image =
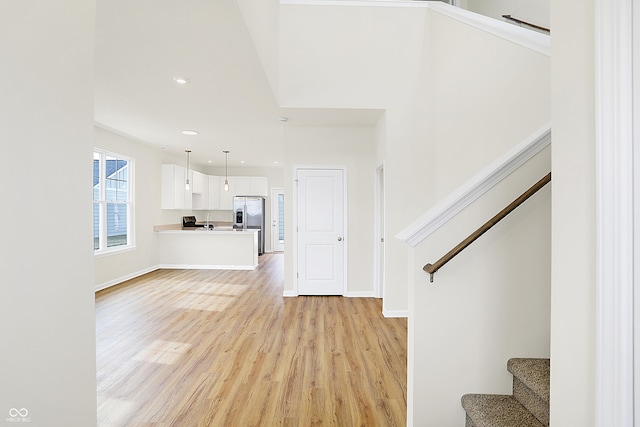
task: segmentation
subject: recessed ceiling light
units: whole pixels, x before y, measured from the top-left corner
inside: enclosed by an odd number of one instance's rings
[[[191,135],[189,136],[198,135],[199,133],[199,132],[195,130],[182,130],[181,133],[185,135]]]
[[[173,80],[177,83],[181,85],[187,84],[189,81],[190,80],[184,77],[177,77],[179,76],[173,78]]]
[[[208,160],[208,163],[212,163],[212,160]]]
[[[278,118],[279,121],[283,123],[287,123],[288,121],[288,117],[287,117],[282,116]]]
[[[278,161],[274,161],[274,164],[278,164],[279,162]]]
[[[243,164],[246,162],[243,160],[241,160],[240,163]]]

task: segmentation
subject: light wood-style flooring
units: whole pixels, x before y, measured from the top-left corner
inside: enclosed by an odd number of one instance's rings
[[[283,254],[270,254],[260,257],[260,266],[254,271],[158,270],[96,294],[98,426],[243,426],[406,426],[406,376],[407,328],[406,319],[386,319],[381,316],[381,300],[366,298],[319,297],[283,298]]]

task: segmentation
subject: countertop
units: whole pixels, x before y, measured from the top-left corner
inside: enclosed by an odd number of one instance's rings
[[[216,228],[208,230],[203,228],[193,228],[191,229],[175,229],[155,230],[159,233],[163,234],[167,234],[171,233],[176,234],[215,234],[219,235],[222,234],[230,234],[234,235],[251,234],[256,233],[260,230],[254,229],[243,230],[225,229],[216,229]]]
[[[246,230],[238,229],[234,229],[231,223],[224,223],[222,224],[214,224],[214,229],[207,229],[203,227],[196,227],[183,229],[181,224],[172,224],[158,225],[154,226],[154,231],[160,233],[192,233],[215,234],[245,234],[258,232],[258,229],[250,229]]]

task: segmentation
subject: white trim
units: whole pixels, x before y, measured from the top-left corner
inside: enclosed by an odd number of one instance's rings
[[[271,224],[269,224],[271,231],[271,251],[268,253],[277,252],[284,252],[284,246],[286,242],[282,244],[282,250],[276,252],[275,248],[279,241],[279,232],[278,228],[273,226],[274,218],[274,214],[279,217],[279,210],[278,197],[279,193],[284,195],[284,188],[280,187],[272,187],[270,190],[270,204],[271,220]],[[285,202],[286,204],[286,197]]]
[[[164,269],[186,269],[209,270],[240,270],[251,271],[256,269],[258,265],[257,264],[253,266],[247,265],[199,265],[177,264],[160,264],[159,268]]]
[[[136,249],[136,244],[135,217],[136,213],[135,204],[135,158],[120,154],[97,147],[93,147],[93,154],[99,154],[99,200],[96,201],[94,195],[92,203],[98,203],[99,207],[99,241],[101,248],[93,251],[95,258],[128,252]],[[106,165],[107,157],[113,157],[118,160],[125,160],[127,172],[127,202],[122,202],[108,201],[106,194],[107,167]],[[108,238],[107,221],[107,205],[110,203],[126,206],[127,218],[127,244],[114,247],[107,247]],[[92,221],[92,228],[95,226]]]
[[[138,248],[134,245],[124,245],[122,246],[117,246],[106,249],[102,251],[94,251],[94,257],[96,259],[110,256],[117,255],[134,251]]]
[[[160,269],[161,267],[157,266],[153,266],[133,273],[128,274],[101,284],[95,285],[95,292],[97,292],[119,284],[124,282]]]
[[[493,162],[408,226],[394,237],[414,247],[463,210],[469,205],[537,154],[551,143],[551,124],[547,124]]]
[[[441,14],[460,22],[525,47],[549,57],[551,56],[550,39],[549,35],[523,28],[495,19],[485,16],[457,7],[442,2],[428,1],[428,9],[436,11]]]
[[[633,278],[634,298],[633,327],[634,331],[633,340],[633,350],[634,358],[633,362],[634,378],[633,384],[634,406],[634,426],[640,426],[640,292],[636,291],[635,283],[640,283],[640,250],[636,250],[640,247],[640,198],[635,195],[640,189],[640,150],[633,149],[633,174],[634,178],[633,203],[633,227],[634,231],[633,246],[634,252],[633,256],[634,274]],[[632,53],[633,61],[633,98],[632,102],[633,114],[633,146],[637,146],[638,135],[640,135],[640,84],[636,84],[640,81],[640,30],[633,30],[633,49]],[[631,0],[633,11],[633,28],[640,29],[640,0]]]
[[[373,229],[374,243],[373,260],[374,296],[378,298],[383,298],[384,282],[384,263],[383,261],[385,248],[384,245],[385,230],[384,217],[385,213],[384,198],[384,163],[375,168],[374,185],[374,231]]]
[[[298,296],[297,292],[290,290],[285,290],[283,293],[283,297],[298,297],[299,295]]]
[[[383,310],[382,315],[386,318],[408,318],[408,310]]]
[[[550,57],[550,36],[517,26],[469,11],[446,3],[434,1],[404,1],[386,0],[368,1],[346,0],[280,0],[281,5],[318,6],[363,7],[419,8],[432,10],[457,21],[515,43]]]
[[[412,1],[390,0],[280,0],[280,5],[318,6],[329,6],[352,7],[380,7],[403,8],[416,8],[429,9],[428,1]]]
[[[355,291],[353,292],[348,292],[345,296],[349,298],[375,298],[375,293],[372,291]]]
[[[292,256],[292,269],[291,269],[293,288],[292,290],[285,290],[285,296],[298,296],[298,235],[297,231],[298,223],[298,211],[297,207],[298,201],[298,185],[297,172],[300,166],[294,165],[292,169],[293,176],[292,181],[292,207],[291,205],[292,213],[292,217],[289,223],[291,232],[288,238],[292,245],[291,258]],[[285,237],[287,237],[287,230],[285,227]]]
[[[634,229],[633,162],[633,0],[596,0],[596,103],[596,303],[596,371],[595,398],[596,427],[632,427],[634,423],[633,306],[634,265],[633,248]]]

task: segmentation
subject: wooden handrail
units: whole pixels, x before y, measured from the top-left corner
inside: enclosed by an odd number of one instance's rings
[[[507,15],[502,15],[503,18],[511,21],[520,25],[525,25],[532,28],[549,33],[550,35],[551,30],[548,28],[540,26],[515,18],[510,15],[506,14]]]
[[[433,264],[426,264],[423,268],[424,271],[430,274],[430,282],[433,282],[433,275],[443,266],[463,250],[486,232],[538,191],[551,181],[551,173],[549,173],[507,206],[501,211],[474,232],[437,261]]]

